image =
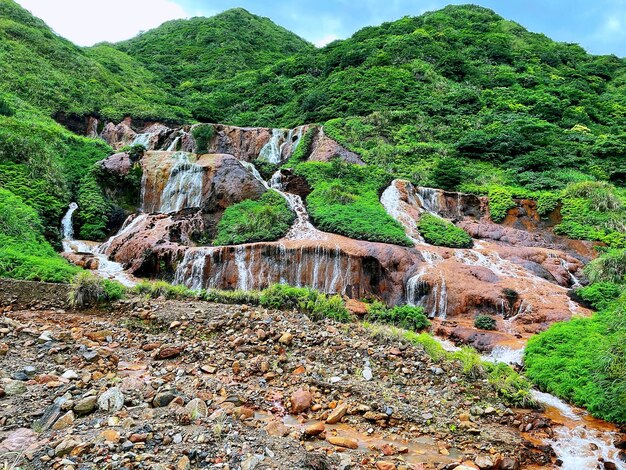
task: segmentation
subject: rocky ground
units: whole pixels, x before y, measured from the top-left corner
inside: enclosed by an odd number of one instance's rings
[[[52,469],[209,468],[235,469],[296,468],[327,469],[369,468],[388,469],[456,468],[511,469],[550,465],[550,449],[542,446],[539,437],[551,433],[547,422],[529,410],[512,410],[502,405],[488,384],[481,380],[469,381],[455,363],[434,363],[421,347],[378,336],[356,324],[342,325],[330,321],[314,323],[302,314],[239,306],[134,298],[107,310],[76,312],[52,308],[20,310],[17,306],[6,306],[0,318],[1,345],[0,454],[6,462],[22,459],[21,468]],[[537,436],[519,430],[538,429]]]

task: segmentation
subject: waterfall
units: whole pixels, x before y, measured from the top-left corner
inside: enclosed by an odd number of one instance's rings
[[[168,147],[167,150],[168,151],[176,151],[177,149],[178,144],[180,141],[181,140],[181,136],[177,136]]]
[[[249,244],[245,245],[189,249],[175,271],[175,284],[183,284],[192,289],[212,288],[225,289],[261,290],[275,283],[286,283],[296,286],[309,286],[326,293],[336,293],[345,294],[347,289],[359,284],[363,274],[354,273],[353,263],[349,255],[344,254],[339,246],[334,247],[316,246],[289,248],[279,242],[271,245]]]
[[[300,196],[283,191],[282,179],[282,175],[280,171],[275,172],[268,183],[262,177],[254,165],[248,162],[240,161],[241,164],[253,174],[253,176],[267,188],[277,191],[287,202],[290,208],[296,216],[294,223],[284,238],[289,240],[322,239],[326,238],[323,232],[319,231],[310,223],[309,216],[305,205]]]
[[[73,201],[69,206],[68,210],[62,219],[61,224],[61,229],[63,240],[63,245],[64,251],[71,251],[68,245],[67,247],[65,242],[73,240],[74,236],[73,221],[72,222],[73,213],[78,209],[78,205]]]
[[[429,318],[436,318],[446,319],[448,306],[447,289],[446,281],[443,273],[439,273],[439,280],[432,285],[422,278],[428,274],[428,269],[433,267],[439,262],[443,260],[438,254],[425,251],[421,252],[426,261],[427,265],[420,268],[417,274],[411,277],[406,283],[405,290],[406,304],[414,306],[420,306],[424,308]]]
[[[569,265],[564,259],[560,258],[560,265],[564,268],[566,272],[569,277],[571,285],[570,287],[574,289],[578,288],[582,286],[579,279],[569,270]]]
[[[303,133],[304,126],[301,126],[295,129],[290,129],[285,140],[280,147],[279,152],[281,159],[285,159],[289,157],[294,153],[298,146],[302,137]],[[283,150],[289,145],[291,145],[289,155],[284,155],[285,151]],[[294,133],[296,138],[294,139]]]
[[[131,143],[131,145],[140,145],[144,146],[148,151],[150,149],[151,141],[154,134],[150,133],[144,133],[142,134],[137,134]]]
[[[204,168],[200,165],[193,163],[190,159],[191,154],[184,152],[177,152],[172,156],[176,163],[171,167],[169,178],[161,196],[159,211],[163,213],[177,212],[185,208],[198,207],[202,206],[202,199],[204,172]]]
[[[440,216],[439,214],[445,210],[445,208],[441,203],[442,191],[437,189],[424,187],[417,187],[417,197],[419,198],[422,208],[431,214],[436,216]]]
[[[263,146],[259,154],[259,159],[275,164],[279,164],[282,159],[281,151],[282,147],[280,143],[281,139],[284,139],[285,135],[285,131],[282,129],[273,129],[271,137],[267,144]]]
[[[407,194],[408,200],[406,203],[402,201],[402,196],[397,186],[398,180],[394,180],[388,188],[387,187],[381,196],[380,202],[389,214],[404,227],[408,237],[415,243],[420,244],[424,242],[424,240],[419,233],[416,218],[410,215],[402,205],[408,204],[414,207],[420,207],[419,201],[415,198],[414,187],[409,182],[407,185]]]

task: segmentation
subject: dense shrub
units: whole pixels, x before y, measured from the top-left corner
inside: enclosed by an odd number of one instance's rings
[[[217,235],[213,244],[220,245],[238,244],[261,241],[271,241],[279,239],[286,234],[294,220],[295,216],[282,196],[274,190],[269,190],[257,201],[245,200],[226,209],[217,227]]]
[[[24,203],[22,199],[4,189],[0,188],[0,277],[53,282],[68,282],[79,270],[57,254],[43,237],[43,225],[36,211]]]
[[[593,260],[584,268],[584,272],[591,282],[600,282],[623,283],[626,281],[626,249],[613,249]]]
[[[380,302],[374,302],[368,308],[367,318],[371,321],[392,324],[411,331],[420,331],[430,326],[428,319],[424,313],[424,309],[421,307],[407,306],[409,305],[389,307]]]
[[[93,307],[101,303],[121,299],[125,293],[125,287],[121,284],[117,282],[102,278],[88,271],[80,271],[74,278],[71,283],[71,288],[69,294],[69,302],[72,307],[79,308]]]
[[[449,191],[456,191],[460,183],[464,180],[463,168],[463,164],[459,159],[444,158],[439,160],[433,169],[431,176],[431,180],[434,187],[443,189]]]
[[[488,330],[496,330],[496,320],[490,316],[486,315],[477,315],[474,320],[474,326],[479,329]]]
[[[511,194],[507,189],[494,187],[489,192],[489,208],[491,219],[495,222],[500,222],[504,220],[509,209],[515,207],[515,203],[512,198]]]
[[[344,322],[350,320],[350,315],[341,296],[337,295],[330,296],[319,292],[311,288],[301,288],[280,284],[275,284],[262,291],[260,298],[260,305],[264,307],[278,309],[296,309],[308,315],[315,320],[326,318]]]
[[[418,229],[425,241],[433,245],[450,247],[455,248],[471,248],[473,245],[473,241],[469,234],[448,221],[431,214],[423,213],[418,223]]]
[[[575,294],[594,308],[598,310],[608,308],[612,302],[618,298],[622,291],[622,287],[618,284],[610,282],[597,282],[575,290]]]
[[[213,126],[209,124],[205,124],[199,125],[193,127],[192,131],[192,135],[195,141],[196,146],[194,151],[199,154],[207,153],[210,142],[213,137],[215,132]]]

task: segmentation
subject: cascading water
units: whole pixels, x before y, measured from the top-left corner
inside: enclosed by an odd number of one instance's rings
[[[78,209],[78,205],[72,202],[62,220],[61,224],[63,236],[63,249],[64,253],[92,254],[98,259],[98,268],[94,271],[102,277],[116,280],[126,286],[131,287],[135,285],[134,280],[125,272],[121,264],[109,260],[102,250],[100,251],[101,245],[93,242],[87,242],[78,240],[74,240],[74,234],[72,218],[74,212]]]
[[[302,137],[304,128],[305,127],[301,126],[295,129],[290,129],[285,140],[281,145],[279,150],[281,159],[287,158],[289,156],[294,153],[298,146]],[[285,148],[291,144],[290,155],[285,155]],[[295,141],[294,138],[294,133],[295,135]]]
[[[171,167],[169,178],[161,196],[159,211],[163,213],[177,212],[185,208],[200,207],[202,204],[202,197],[204,174],[205,171],[203,167],[191,161],[191,154],[184,152],[177,152],[172,156],[176,163]]]
[[[282,148],[281,144],[281,140],[284,140],[285,136],[285,129],[273,129],[271,138],[265,146],[263,146],[259,154],[259,159],[266,161],[273,164],[277,164],[281,162],[282,158],[281,152]]]
[[[183,284],[192,289],[228,288],[232,289],[259,290],[275,283],[288,283],[297,286],[309,286],[326,293],[343,293],[352,285],[357,285],[361,274],[354,272],[352,261],[349,255],[345,255],[339,247],[331,248],[320,246],[305,246],[289,248],[280,243],[269,246],[250,244],[235,246],[200,248],[188,249],[175,274],[175,284]],[[233,269],[238,275],[233,279]]]
[[[444,208],[441,203],[441,199],[442,195],[441,191],[433,188],[421,187],[416,187],[417,196],[420,200],[422,208],[431,214],[439,217]]]
[[[131,144],[132,145],[140,145],[145,146],[146,150],[150,150],[151,141],[154,134],[150,133],[144,133],[140,134],[137,134],[133,140]]]
[[[63,238],[63,247],[65,252],[71,251],[71,248],[66,244],[74,238],[73,219],[72,221],[73,213],[78,209],[78,205],[74,202],[71,202],[68,210],[62,219],[61,224],[61,230]]]
[[[382,193],[380,201],[388,213],[404,227],[408,237],[416,244],[422,244],[424,240],[419,233],[416,217],[409,215],[402,204],[409,204],[415,207],[419,207],[419,202],[415,196],[412,185],[408,186],[407,197],[408,199],[406,203],[402,202],[402,196],[396,184],[396,180]]]

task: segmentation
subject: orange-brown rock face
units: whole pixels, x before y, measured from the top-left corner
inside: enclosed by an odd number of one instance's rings
[[[365,164],[360,157],[360,156],[346,149],[335,141],[326,136],[322,128],[317,130],[317,131],[312,144],[312,150],[308,160],[313,161],[327,162],[334,158],[338,157],[344,161],[350,163],[361,165]]]
[[[143,212],[176,212],[186,208],[202,208],[207,212],[223,211],[226,207],[246,199],[257,199],[267,190],[237,159],[230,155],[198,155],[181,152],[154,151],[146,153],[142,159],[142,165],[144,173],[142,199]]]

